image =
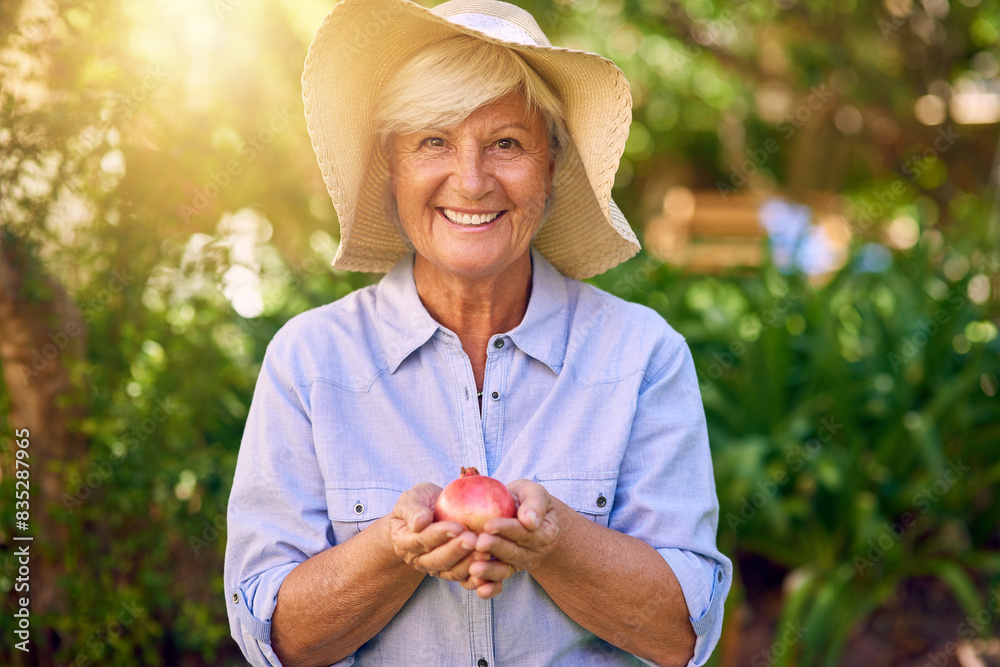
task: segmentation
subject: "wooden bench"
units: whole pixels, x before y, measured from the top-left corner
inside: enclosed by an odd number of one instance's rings
[[[775,205],[784,205],[786,210],[808,219],[808,225],[821,228],[833,250],[839,252],[845,250],[851,235],[849,226],[834,207],[835,197],[826,193],[810,194],[804,202],[780,196],[762,197],[747,193],[728,193],[724,196],[715,190],[694,191],[682,186],[675,186],[665,195],[662,212],[646,221],[644,244],[651,254],[664,262],[683,267],[686,271],[696,273],[714,273],[735,267],[757,267],[763,260],[768,237],[767,220],[763,219]]]

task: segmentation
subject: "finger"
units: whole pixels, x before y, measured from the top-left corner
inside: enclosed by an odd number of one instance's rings
[[[411,514],[408,519],[407,524],[411,532],[417,533],[421,532],[426,528],[433,523],[433,512],[425,508],[416,511]]]
[[[502,592],[503,584],[502,582],[487,582],[476,588],[476,593],[481,599],[488,600],[494,598]]]
[[[426,573],[449,569],[473,550],[469,547],[474,545],[474,534],[468,532],[456,536],[449,524],[443,523],[433,524],[420,533],[412,533],[401,520],[395,518],[392,528],[392,536],[393,548],[401,559],[415,569]]]
[[[535,530],[541,525],[542,519],[551,506],[551,500],[549,494],[542,485],[523,479],[510,483],[508,487],[518,504],[517,518],[526,529]]]
[[[520,545],[499,535],[493,535],[481,534],[477,540],[476,553],[484,553],[489,555],[493,560],[513,565],[517,570],[526,570],[533,557],[533,552],[530,546]],[[514,522],[520,531],[524,529]],[[525,532],[529,536],[534,534]]]
[[[430,525],[418,532],[411,531],[409,526],[403,523],[397,524],[394,533],[394,538],[400,548],[415,555],[420,555],[431,551],[459,537],[464,537],[466,543],[474,545],[474,541],[469,540],[469,534],[461,534],[462,529],[460,525],[452,522],[439,522]]]
[[[451,580],[460,580],[467,577],[468,566],[473,560],[471,555],[475,546],[474,534],[469,532],[451,539],[419,556],[414,565],[423,572],[437,572],[439,577]]]
[[[498,537],[523,545],[527,544],[534,538],[534,530],[526,528],[519,519],[491,519],[484,527],[483,531],[477,538],[477,549],[481,551],[490,551],[485,545],[492,545],[492,540],[483,538]]]
[[[480,561],[475,561],[471,563],[468,569],[470,579],[476,579],[486,582],[500,582],[510,577],[515,571],[513,565],[500,560],[492,560],[484,562]]]
[[[463,588],[467,589],[465,590],[475,591],[481,586],[489,582],[485,581],[471,576],[460,582]]]
[[[425,528],[433,522],[433,507],[436,500],[441,491],[440,487],[429,483],[420,483],[400,495],[393,509],[393,514],[404,521],[412,532],[419,532]]]
[[[462,585],[470,590],[474,590],[474,586],[468,583],[470,579],[468,571],[473,559],[471,553],[451,567],[437,572],[437,577],[445,580],[458,582]]]

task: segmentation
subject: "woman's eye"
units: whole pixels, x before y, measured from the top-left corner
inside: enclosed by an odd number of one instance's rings
[[[506,150],[514,148],[518,144],[515,140],[507,138],[508,139],[502,139],[497,142],[498,148]]]
[[[423,140],[423,145],[434,147],[441,147],[445,144],[444,140],[438,137],[431,137]]]

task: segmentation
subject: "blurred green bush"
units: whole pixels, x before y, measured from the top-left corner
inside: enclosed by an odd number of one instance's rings
[[[592,282],[662,313],[691,344],[701,382],[721,503],[719,543],[738,563],[770,563],[786,577],[781,623],[797,621],[811,630],[775,660],[784,664],[836,664],[846,644],[908,579],[935,576],[970,615],[998,585],[1000,446],[997,239],[985,226],[996,125],[953,125],[942,111],[951,92],[983,89],[999,72],[1000,10],[995,3],[702,1],[532,0],[525,3],[557,43],[609,54],[632,81],[635,118],[614,197],[635,225],[659,211],[665,190],[674,185],[838,192],[853,200],[852,222],[872,225],[856,237],[849,264],[822,283],[772,267],[711,277],[686,275],[643,254]],[[86,437],[87,454],[79,461],[48,461],[63,481],[60,500],[43,509],[68,531],[58,551],[40,535],[33,548],[65,566],[58,592],[70,613],[32,616],[38,654],[28,656],[0,642],[0,665],[229,665],[243,662],[228,634],[221,580],[225,509],[242,429],[266,343],[289,317],[367,284],[373,277],[329,272],[336,223],[301,116],[299,78],[308,41],[331,2],[150,3],[127,0],[0,4],[0,249],[19,252],[26,299],[44,302],[49,278],[64,287],[86,323],[86,356],[60,356],[86,394],[86,414],[75,428]],[[883,229],[902,214],[919,224],[919,243],[904,252],[883,248]],[[0,591],[12,608],[14,559],[9,525],[1,525]],[[0,440],[0,507],[6,510],[14,489],[8,470],[10,440]],[[729,626],[737,625],[748,590],[738,582],[729,600]],[[8,434],[12,398],[0,384],[0,430]],[[959,137],[946,149],[929,151],[944,130]],[[13,637],[13,617],[2,613],[0,634]],[[771,144],[766,165],[745,162]],[[822,107],[808,106],[816,90],[824,90]]]
[[[1000,359],[995,292],[1000,281],[1000,253],[987,228],[986,202],[979,200],[945,237],[937,230],[925,231],[911,250],[891,252],[867,234],[857,239],[850,263],[819,285],[802,274],[784,274],[772,265],[719,277],[690,276],[641,257],[594,280],[608,290],[656,309],[687,338],[694,357],[706,410],[721,509],[718,538],[724,553],[760,556],[788,571],[780,628],[795,620],[811,630],[787,652],[769,657],[774,664],[837,665],[847,641],[910,578],[932,575],[948,587],[966,614],[975,618],[1000,583],[1000,408],[997,397]],[[744,600],[737,585],[728,604],[730,612]],[[988,623],[975,634],[988,637],[995,623]]]

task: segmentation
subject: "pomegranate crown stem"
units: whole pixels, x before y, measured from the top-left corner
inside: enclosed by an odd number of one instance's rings
[[[471,467],[462,467],[460,476],[463,477],[480,475],[478,468],[470,466]]]

